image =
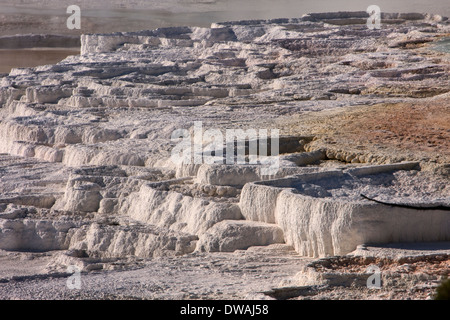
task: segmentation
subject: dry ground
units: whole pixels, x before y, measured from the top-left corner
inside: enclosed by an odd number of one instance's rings
[[[312,149],[324,148],[369,156],[373,156],[375,162],[392,162],[406,160],[423,162],[442,165],[450,163],[450,109],[448,93],[441,98],[423,99],[418,101],[393,104],[382,104],[371,106],[361,106],[307,113],[288,120],[283,120],[286,129],[285,132],[291,134],[313,135],[317,139],[311,143]]]

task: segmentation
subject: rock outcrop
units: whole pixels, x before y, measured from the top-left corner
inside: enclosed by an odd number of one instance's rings
[[[417,175],[394,174],[391,170],[411,168],[418,163],[404,163],[406,164],[363,167],[343,171],[339,170],[308,174],[265,182],[248,183],[243,189],[240,205],[245,219],[275,223],[283,229],[286,243],[293,245],[297,252],[303,255],[318,257],[344,255],[355,250],[359,244],[382,244],[395,242],[450,241],[450,221],[449,217],[450,205],[447,198],[445,203],[435,203],[430,199],[424,203],[408,203],[411,198],[418,199],[428,193],[425,186],[421,191],[418,183],[413,187],[408,179],[418,179]],[[373,194],[377,198],[384,197],[389,199],[386,204],[372,201],[362,195],[367,193]],[[441,195],[439,189],[444,186],[443,181],[433,192],[434,197],[444,199],[449,192],[444,189]]]

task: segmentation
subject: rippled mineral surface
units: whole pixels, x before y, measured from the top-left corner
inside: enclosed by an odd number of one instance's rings
[[[136,32],[81,35],[81,55],[71,56],[54,65],[14,69],[0,79],[0,299],[55,299],[244,299],[326,298],[341,299],[430,299],[442,276],[448,274],[450,246],[449,190],[450,164],[450,56],[448,52],[449,20],[442,16],[414,13],[382,14],[382,29],[368,29],[366,12],[312,13],[299,18],[215,23],[210,28],[174,27]],[[247,218],[241,208],[258,206],[251,194],[241,197],[248,184],[264,180],[297,177],[363,167],[374,176],[322,185],[320,180],[294,185],[309,196],[339,201],[356,200],[368,205],[372,201],[361,198],[356,187],[383,202],[441,204],[440,238],[421,243],[360,243],[341,256],[325,254],[322,258],[300,254],[282,223]],[[177,163],[171,156],[180,142],[172,134],[181,128],[193,136],[199,122],[202,130],[217,130],[224,135],[227,129],[279,130],[279,169],[270,176],[263,175],[261,164],[237,164]],[[374,292],[363,286],[365,269],[370,263],[382,266],[385,286]],[[377,166],[412,161],[416,166],[377,175]],[[76,267],[81,273],[81,289],[71,289],[66,281]],[[269,183],[258,197],[266,197],[274,192]],[[302,239],[314,245],[321,239]],[[212,140],[205,139],[202,146],[207,149]]]

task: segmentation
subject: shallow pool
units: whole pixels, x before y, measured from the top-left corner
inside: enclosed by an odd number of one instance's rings
[[[445,38],[443,39],[438,41],[432,48],[437,51],[443,52],[450,53],[450,38]]]
[[[33,67],[41,65],[54,64],[62,60],[70,55],[78,55],[80,51],[75,48],[65,49],[67,48],[38,48],[36,49],[4,49],[0,50],[0,73],[9,73],[12,68],[29,67]]]

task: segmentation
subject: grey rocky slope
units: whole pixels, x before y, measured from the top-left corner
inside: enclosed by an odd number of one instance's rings
[[[407,229],[408,236],[399,236],[397,227],[384,236],[363,238],[364,230],[356,228],[357,236],[346,237],[341,228],[351,217],[342,205],[338,211],[344,222],[329,229],[326,221],[309,219],[307,207],[304,211],[307,218],[296,217],[297,200],[285,199],[274,184],[288,176],[298,177],[297,191],[309,197],[310,205],[329,191],[305,178],[331,175],[344,168],[363,166],[360,170],[378,173],[378,164],[397,160],[349,156],[332,157],[328,151],[315,146],[312,135],[290,135],[283,123],[300,114],[355,106],[446,99],[450,90],[449,55],[430,50],[433,42],[449,34],[450,26],[446,18],[422,14],[383,14],[383,29],[370,30],[365,26],[366,13],[311,14],[297,19],[279,19],[267,21],[245,21],[214,24],[212,28],[180,27],[125,33],[82,35],[81,56],[71,56],[58,64],[26,69],[15,69],[0,79],[1,124],[0,249],[10,251],[40,251],[48,262],[47,271],[62,272],[69,265],[77,265],[85,271],[143,266],[142,259],[194,259],[199,255],[212,259],[221,252],[239,252],[256,246],[287,247],[292,246],[298,254],[316,257],[350,253],[366,241],[450,241],[449,211],[440,210],[424,232],[414,237],[416,229]],[[175,164],[170,157],[178,141],[171,140],[172,133],[179,128],[194,132],[194,121],[201,121],[204,129],[281,129],[279,168],[271,177],[262,175],[262,165]],[[448,205],[448,181],[404,164],[390,171],[405,170],[416,179],[415,185],[398,178],[402,199],[389,184],[379,187],[382,177],[365,181],[372,194],[381,190],[385,201],[405,201],[405,194],[411,194],[416,201]],[[335,204],[356,196],[344,190],[354,188],[345,183],[333,190],[331,197]],[[426,211],[414,212],[417,221],[427,221]],[[270,205],[277,206],[275,218],[270,218]],[[380,205],[377,209],[388,215],[390,208]],[[370,200],[360,198],[359,203],[370,207]],[[377,216],[378,222],[389,223],[389,219]],[[206,148],[212,141],[203,141]],[[304,227],[310,232],[298,232]],[[3,297],[11,297],[12,290]]]

